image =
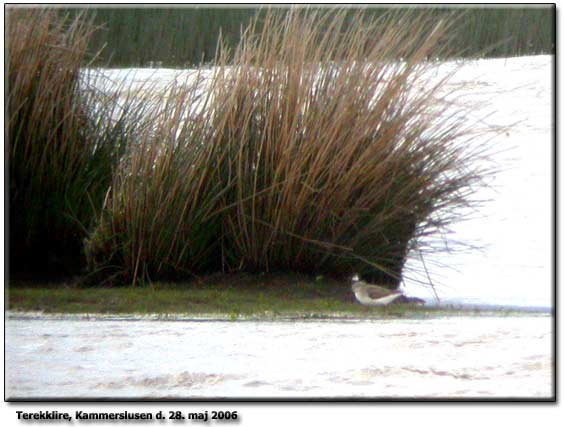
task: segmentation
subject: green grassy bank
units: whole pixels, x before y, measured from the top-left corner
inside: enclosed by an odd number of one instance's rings
[[[354,305],[348,287],[339,282],[323,279],[318,281],[302,276],[248,275],[239,274],[235,275],[214,275],[194,281],[179,283],[156,283],[143,287],[93,288],[83,288],[72,283],[36,284],[21,282],[9,288],[9,309],[29,311],[43,311],[49,313],[173,313],[247,315],[268,312],[274,313],[301,312],[330,312],[335,311],[362,312],[362,307]]]
[[[519,312],[512,310],[488,312],[481,310],[465,310],[420,306],[409,304],[395,304],[384,307],[368,308],[355,302],[348,284],[324,278],[314,279],[299,275],[259,275],[238,274],[234,275],[213,275],[189,282],[177,283],[155,283],[147,287],[83,288],[70,282],[62,283],[17,283],[7,291],[6,308],[14,312],[41,312],[46,314],[155,315],[159,318],[174,318],[178,317],[195,318],[208,317],[227,320],[246,319],[265,319],[282,320],[286,318],[300,319],[331,318],[419,318],[432,316],[473,314],[514,315]]]

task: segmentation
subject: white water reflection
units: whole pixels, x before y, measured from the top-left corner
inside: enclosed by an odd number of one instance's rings
[[[433,292],[420,286],[413,278],[428,282],[426,267],[442,302],[469,305],[496,305],[530,307],[552,307],[553,233],[552,227],[553,139],[553,55],[500,59],[488,59],[466,62],[455,76],[454,84],[461,81],[472,81],[478,89],[465,94],[469,101],[484,105],[475,113],[477,117],[486,117],[484,124],[491,126],[509,126],[504,134],[492,141],[493,159],[499,171],[490,182],[491,188],[481,188],[474,196],[478,200],[486,200],[473,219],[454,225],[449,239],[481,247],[481,251],[473,250],[462,253],[442,253],[426,257],[424,266],[416,254],[406,263],[406,270],[411,273],[406,281],[406,293],[433,301]]]
[[[367,397],[375,398],[456,397],[550,397],[552,393],[552,317],[545,315],[524,315],[507,317],[441,317],[417,320],[258,322],[251,321],[233,322],[66,320],[32,319],[9,319],[6,323],[6,397],[11,398],[117,398],[272,397]]]

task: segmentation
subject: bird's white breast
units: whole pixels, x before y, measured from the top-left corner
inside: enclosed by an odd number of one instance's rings
[[[401,293],[393,293],[387,296],[375,299],[371,298],[367,293],[362,290],[359,290],[354,292],[356,298],[361,304],[369,306],[383,306],[388,304],[392,302],[396,299],[401,296]]]

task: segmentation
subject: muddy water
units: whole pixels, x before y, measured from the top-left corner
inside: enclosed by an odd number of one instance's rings
[[[118,398],[271,397],[436,397],[550,397],[552,393],[552,317],[542,314],[527,314],[519,316],[455,316],[417,320],[258,322],[111,320],[57,320],[42,317],[30,319],[10,318],[6,321],[6,349],[5,353],[6,397],[11,398]]]

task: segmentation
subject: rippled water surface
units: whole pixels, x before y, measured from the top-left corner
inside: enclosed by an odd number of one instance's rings
[[[6,397],[11,398],[52,397],[75,398],[83,397],[94,398],[293,397],[436,397],[552,397],[552,317],[538,314],[517,316],[458,316],[411,320],[260,322],[104,320],[7,319],[6,324]]]

